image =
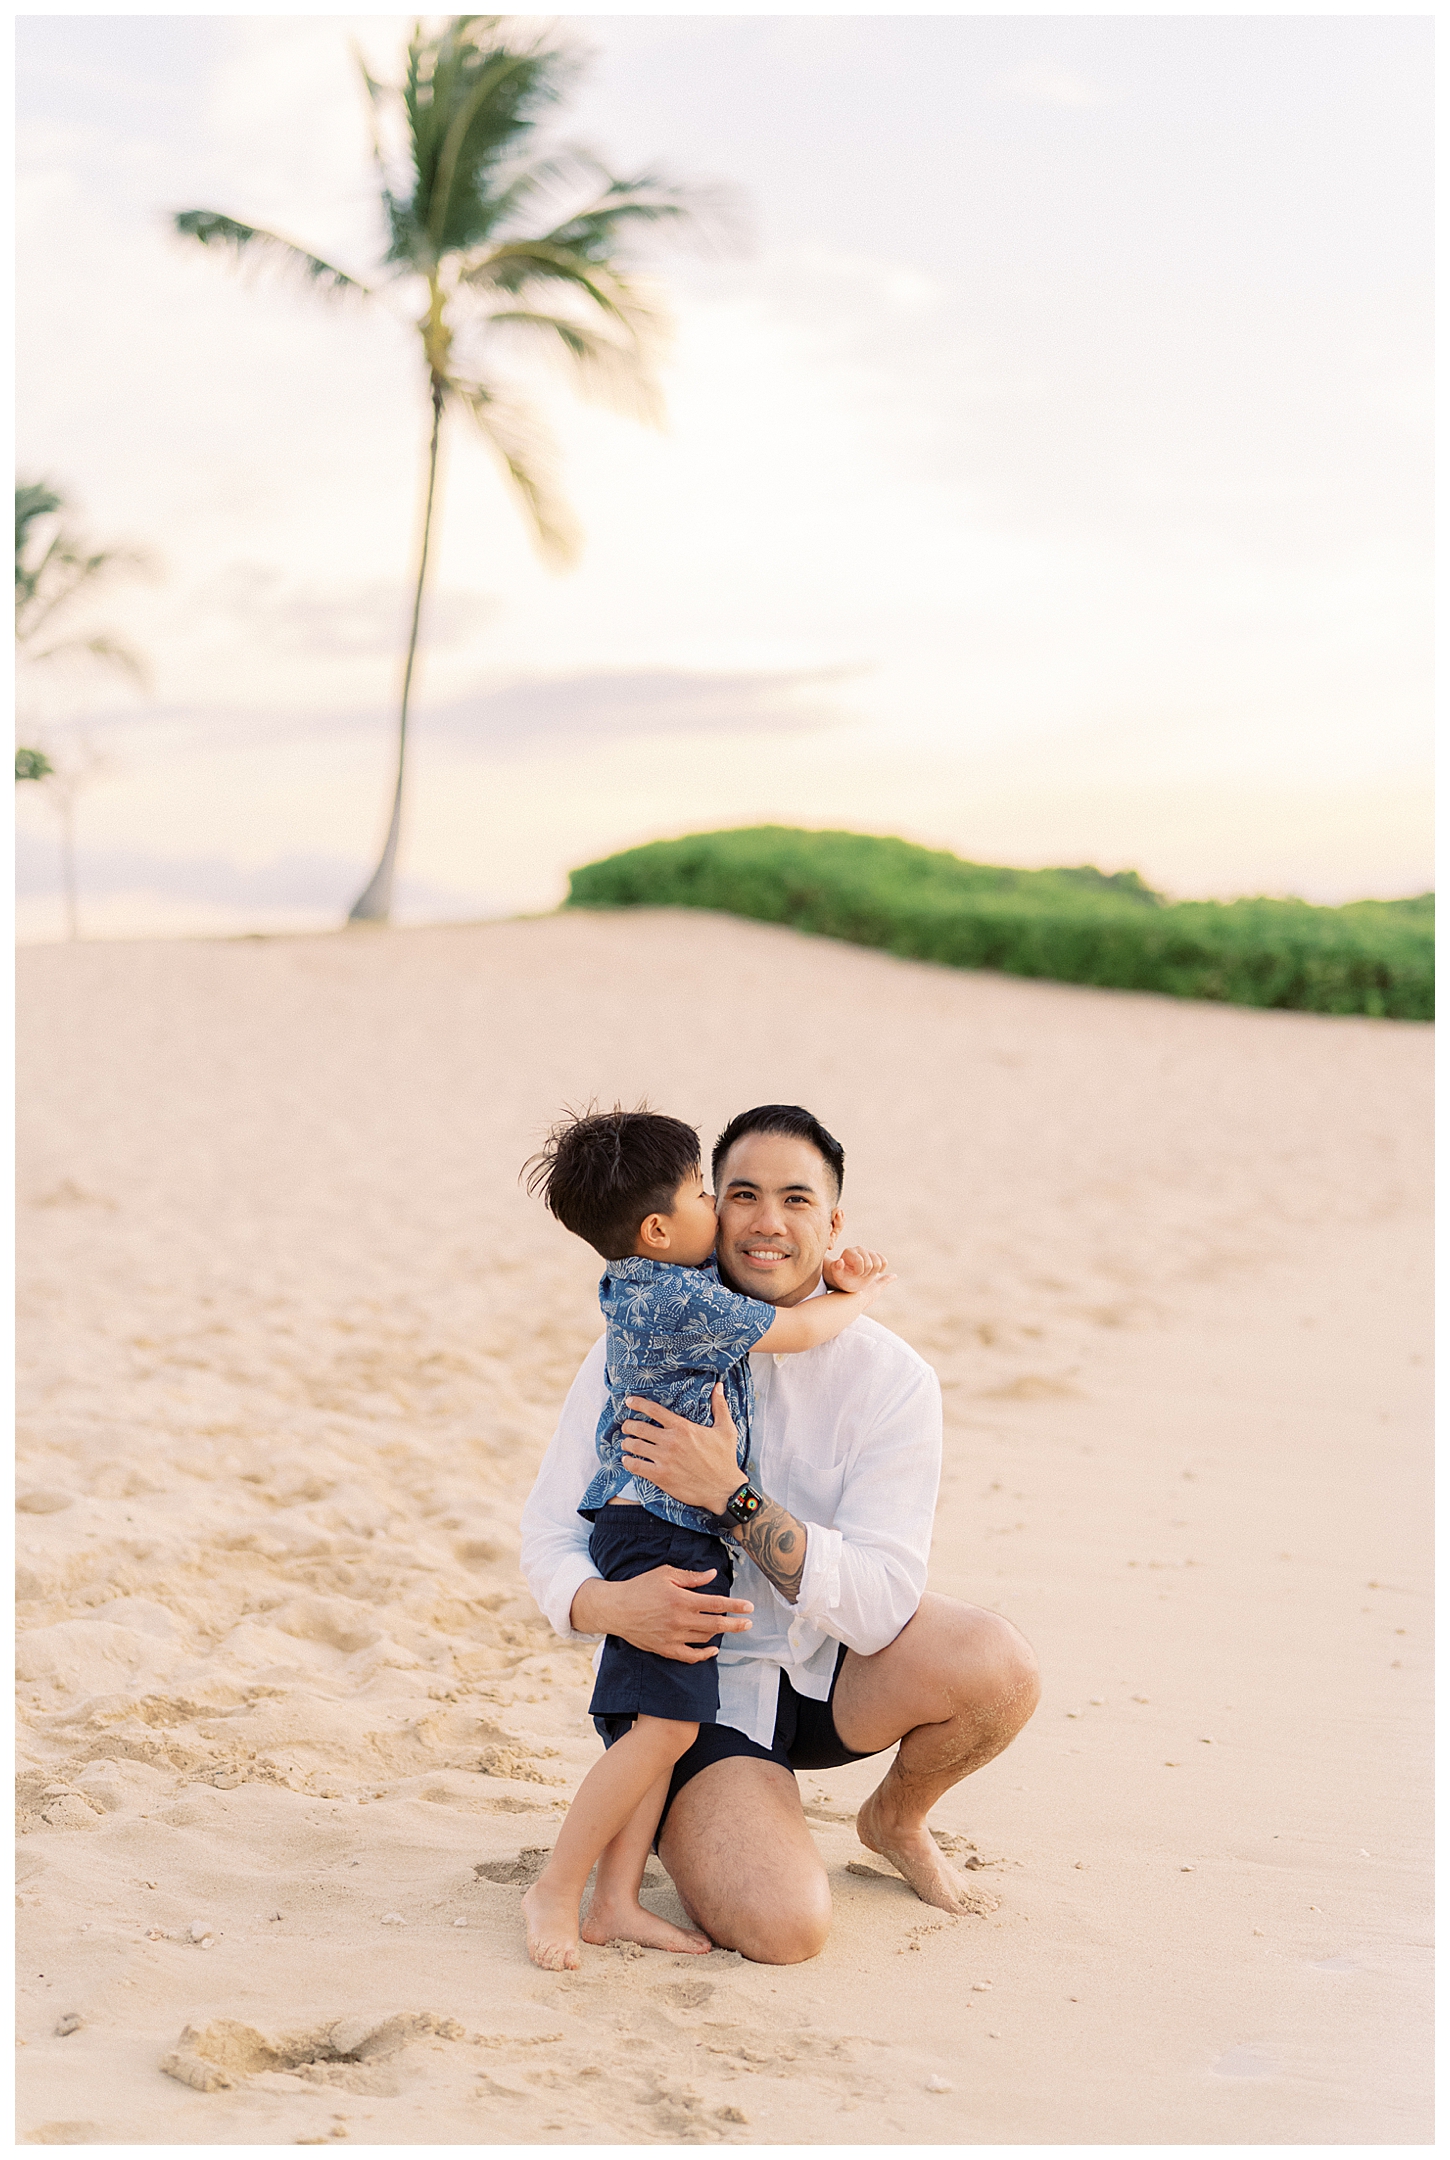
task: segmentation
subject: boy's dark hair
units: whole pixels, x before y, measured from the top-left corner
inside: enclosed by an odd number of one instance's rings
[[[739,1139],[751,1133],[776,1134],[804,1139],[820,1154],[835,1179],[835,1196],[838,1200],[843,1187],[845,1158],[843,1147],[815,1116],[800,1106],[774,1104],[757,1107],[738,1114],[722,1131],[714,1146],[711,1162],[712,1183],[717,1183],[720,1163]]]
[[[653,1213],[670,1214],[681,1182],[701,1166],[699,1134],[683,1121],[650,1111],[645,1105],[630,1111],[616,1104],[611,1110],[569,1114],[551,1129],[543,1149],[525,1165],[526,1189],[531,1196],[541,1191],[550,1210],[567,1228],[587,1241],[607,1260],[632,1255],[643,1219]]]

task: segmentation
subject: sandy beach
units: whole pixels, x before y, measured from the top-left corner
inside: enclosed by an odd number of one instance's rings
[[[1430,2139],[1430,1029],[1231,1009],[940,970],[723,917],[648,913],[308,938],[34,948],[20,954],[19,2139],[39,2143],[1419,2143]],[[572,1371],[599,1329],[594,1258],[522,1194],[515,1175],[563,1103],[644,1096],[713,1134],[732,1112],[762,1099],[806,1102],[846,1143],[848,1232],[888,1253],[901,1278],[877,1314],[935,1364],[946,1392],[946,1449],[931,1584],[1011,1615],[1039,1651],[1045,1696],[1021,1740],[938,1809],[988,1909],[956,1919],[926,1909],[856,1843],[850,1817],[886,1760],[802,1780],[837,1915],[825,1954],[796,1969],[585,1947],[579,1974],[543,1974],[525,1959],[518,1897],[598,1745],[585,1719],[590,1658],[552,1635],[517,1574],[517,1516]],[[650,1901],[680,1917],[658,1864]]]

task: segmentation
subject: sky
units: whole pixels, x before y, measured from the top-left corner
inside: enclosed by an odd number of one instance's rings
[[[572,866],[654,837],[763,821],[897,833],[983,861],[1132,868],[1175,896],[1292,892],[1324,902],[1430,886],[1432,25],[1428,16],[748,16],[550,17],[581,71],[555,132],[626,172],[648,167],[721,190],[732,214],[709,244],[650,257],[674,321],[659,432],[575,400],[552,373],[536,383],[586,545],[567,573],[543,565],[485,445],[459,421],[449,429],[400,868],[399,921],[456,920],[553,908]],[[398,75],[407,17],[48,16],[18,19],[18,447],[21,474],[58,481],[90,535],[145,551],[149,574],[117,581],[94,616],[147,654],[144,692],[105,672],[21,670],[21,725],[87,765],[75,813],[83,931],[96,936],[303,928],[336,922],[367,877],[384,832],[427,416],[415,333],[397,305],[328,306],[170,238],[167,212],[203,206],[276,227],[363,275],[377,262],[378,220],[354,44],[384,78]],[[41,787],[19,791],[20,936],[60,935],[57,821]]]

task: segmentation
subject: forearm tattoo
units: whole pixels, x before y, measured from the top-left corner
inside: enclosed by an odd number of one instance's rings
[[[778,1504],[767,1497],[755,1516],[735,1530],[735,1538],[759,1570],[788,1603],[795,1604],[799,1597],[807,1546],[807,1528]]]

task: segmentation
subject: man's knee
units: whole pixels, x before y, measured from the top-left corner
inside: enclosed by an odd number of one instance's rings
[[[998,1613],[938,1594],[928,1593],[918,1610],[915,1625],[921,1629],[919,1658],[956,1707],[972,1704],[1024,1724],[1036,1706],[1040,1695],[1039,1667],[1032,1647],[1013,1623]]]
[[[1041,1690],[1039,1665],[1032,1647],[1018,1629],[1003,1616],[980,1608],[963,1608],[964,1625],[959,1636],[961,1682],[967,1684],[979,1702],[990,1705],[1006,1720],[1014,1720],[1016,1726],[1024,1725],[1037,1706]]]
[[[831,1928],[832,1912],[828,1881],[823,1870],[810,1872],[785,1895],[737,1897],[729,1917],[730,1940],[725,1944],[752,1962],[786,1965],[808,1961],[823,1951]]]
[[[794,1781],[774,1767],[736,1762],[708,1773],[716,1790],[694,1793],[692,1781],[668,1815],[658,1851],[691,1918],[716,1942],[756,1963],[795,1964],[818,1955],[829,1936],[832,1914],[829,1880],[801,1816]],[[754,1834],[741,1843],[741,1822],[748,1812]],[[750,1772],[763,1773],[762,1790],[753,1791]],[[732,1797],[738,1802],[733,1814],[720,1804]]]

